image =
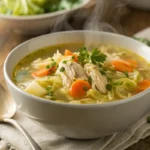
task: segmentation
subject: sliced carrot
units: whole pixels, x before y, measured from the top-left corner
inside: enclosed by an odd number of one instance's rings
[[[125,60],[130,63],[134,68],[137,68],[138,65],[136,60],[130,59]]]
[[[67,56],[73,56],[73,59],[76,63],[78,60],[78,55],[77,55],[66,49],[64,55]]]
[[[87,91],[91,88],[90,84],[86,81],[78,79],[79,80],[77,80],[72,84],[70,92],[70,95],[75,98],[83,98],[86,94]]]
[[[123,72],[133,72],[135,68],[132,64],[127,61],[121,60],[115,60],[111,62],[112,66],[117,70]]]
[[[70,51],[66,49],[64,55],[66,56],[70,56],[74,54]]]
[[[55,65],[54,67],[53,67],[49,69],[45,69],[47,68],[40,69],[36,71],[31,74],[34,78],[36,77],[40,77],[47,76],[53,73],[56,69]]]
[[[136,91],[137,93],[141,92],[145,90],[150,87],[150,80],[144,80],[140,82],[139,81]]]

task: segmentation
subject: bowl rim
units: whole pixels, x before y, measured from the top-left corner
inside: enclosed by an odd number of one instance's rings
[[[28,93],[22,90],[18,87],[15,84],[9,76],[8,73],[7,69],[8,61],[11,57],[11,56],[14,52],[18,50],[18,48],[27,44],[28,43],[33,41],[38,38],[42,38],[47,36],[48,37],[55,34],[55,35],[59,34],[76,33],[89,33],[98,32],[100,34],[107,35],[107,36],[111,35],[111,36],[124,38],[137,43],[146,48],[150,50],[150,47],[149,47],[143,43],[138,41],[134,39],[133,38],[118,34],[114,33],[107,32],[101,31],[83,30],[77,30],[73,31],[67,31],[51,33],[39,36],[26,41],[22,43],[17,46],[9,53],[4,62],[3,69],[4,76],[6,81],[17,91],[23,95],[29,98],[31,98],[35,100],[35,101],[39,101],[47,104],[58,105],[66,107],[80,108],[84,108],[86,109],[90,107],[90,108],[105,107],[116,106],[121,105],[125,103],[129,103],[136,100],[138,98],[140,98],[145,95],[149,93],[150,93],[150,88],[145,90],[144,91],[137,94],[128,98],[123,99],[110,102],[106,103],[98,104],[72,104],[68,103],[56,102],[51,100],[47,100],[43,98],[38,97]],[[36,51],[35,49],[34,51]]]
[[[0,14],[0,18],[2,19],[15,20],[31,20],[38,19],[36,20],[41,19],[43,19],[51,17],[53,17],[68,13],[82,8],[89,4],[91,1],[92,0],[82,0],[84,1],[75,7],[71,9],[66,9],[53,12],[51,12],[43,14],[34,15],[26,16],[17,16],[2,14]]]

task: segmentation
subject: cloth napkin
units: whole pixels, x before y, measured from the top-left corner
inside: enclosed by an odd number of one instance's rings
[[[30,134],[40,146],[43,150],[123,150],[129,147],[140,140],[141,139],[145,138],[150,135],[150,124],[147,123],[147,117],[150,116],[150,111],[142,118],[136,123],[130,127],[126,130],[120,133],[117,133],[113,135],[97,139],[91,140],[74,140],[63,137],[57,135],[51,131],[45,128],[43,128],[38,124],[37,124],[23,114],[19,111],[18,110],[14,118],[14,119],[18,121]],[[13,126],[6,124],[0,124],[0,150],[6,150],[11,149],[7,142],[10,143],[15,146],[16,150],[32,150],[30,146],[26,140],[19,131],[14,128]],[[150,40],[150,28],[136,34],[135,36],[140,37],[149,38]]]
[[[15,116],[14,119],[18,121],[30,134],[40,146],[41,146],[42,150],[123,150],[127,148],[137,142],[141,139],[145,138],[150,135],[150,124],[147,123],[147,117],[150,116],[150,112],[147,113],[143,118],[123,132],[119,133],[109,136],[98,139],[90,140],[74,140],[59,136],[49,130],[45,128],[43,128],[25,116],[20,112],[18,111]],[[8,124],[0,124],[0,137],[15,146],[16,150],[32,150],[30,146],[22,134],[12,126]],[[2,142],[0,146],[0,150],[7,150],[6,147],[7,149],[5,142]]]

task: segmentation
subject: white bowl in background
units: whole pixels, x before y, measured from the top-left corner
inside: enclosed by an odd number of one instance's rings
[[[23,58],[27,55],[38,49],[52,45],[60,44],[65,43],[77,43],[82,41],[89,44],[90,41],[92,45],[93,44],[100,43],[113,44],[129,49],[142,56],[148,61],[150,61],[150,48],[147,46],[131,38],[127,37],[117,34],[108,33],[96,31],[72,31],[68,32],[54,33],[38,37],[30,40],[18,46],[10,53],[5,61],[4,66],[4,76],[9,90],[18,107],[23,113],[42,125],[49,128],[54,131],[58,134],[66,137],[78,139],[89,139],[96,138],[107,135],[122,131],[126,129],[131,125],[137,121],[149,110],[150,106],[150,89],[145,90],[145,91],[138,94],[129,98],[123,100],[101,104],[84,104],[86,105],[60,103],[43,99],[29,94],[23,91],[16,86],[12,81],[12,75],[15,65]]]
[[[83,0],[83,2],[76,7],[69,10],[63,10],[50,13],[43,14],[30,16],[12,16],[8,15],[0,14],[0,23],[4,26],[10,30],[12,29],[14,31],[21,34],[30,35],[38,35],[50,32],[50,28],[51,29],[54,27],[55,23],[58,19],[60,19],[66,15],[68,16],[72,14],[73,13],[75,13],[81,9],[82,9],[88,5],[91,1],[92,0]]]

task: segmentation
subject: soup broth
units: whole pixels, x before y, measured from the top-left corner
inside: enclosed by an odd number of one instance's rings
[[[38,50],[32,53],[21,60],[16,66],[14,70],[13,76],[13,80],[16,85],[27,93],[49,100],[60,102],[76,104],[97,104],[125,99],[145,90],[150,87],[150,72],[149,63],[143,58],[137,54],[129,50],[113,45],[97,44],[96,48],[95,46],[88,48],[84,47],[82,43],[74,43],[70,44],[64,44],[56,45]]]

